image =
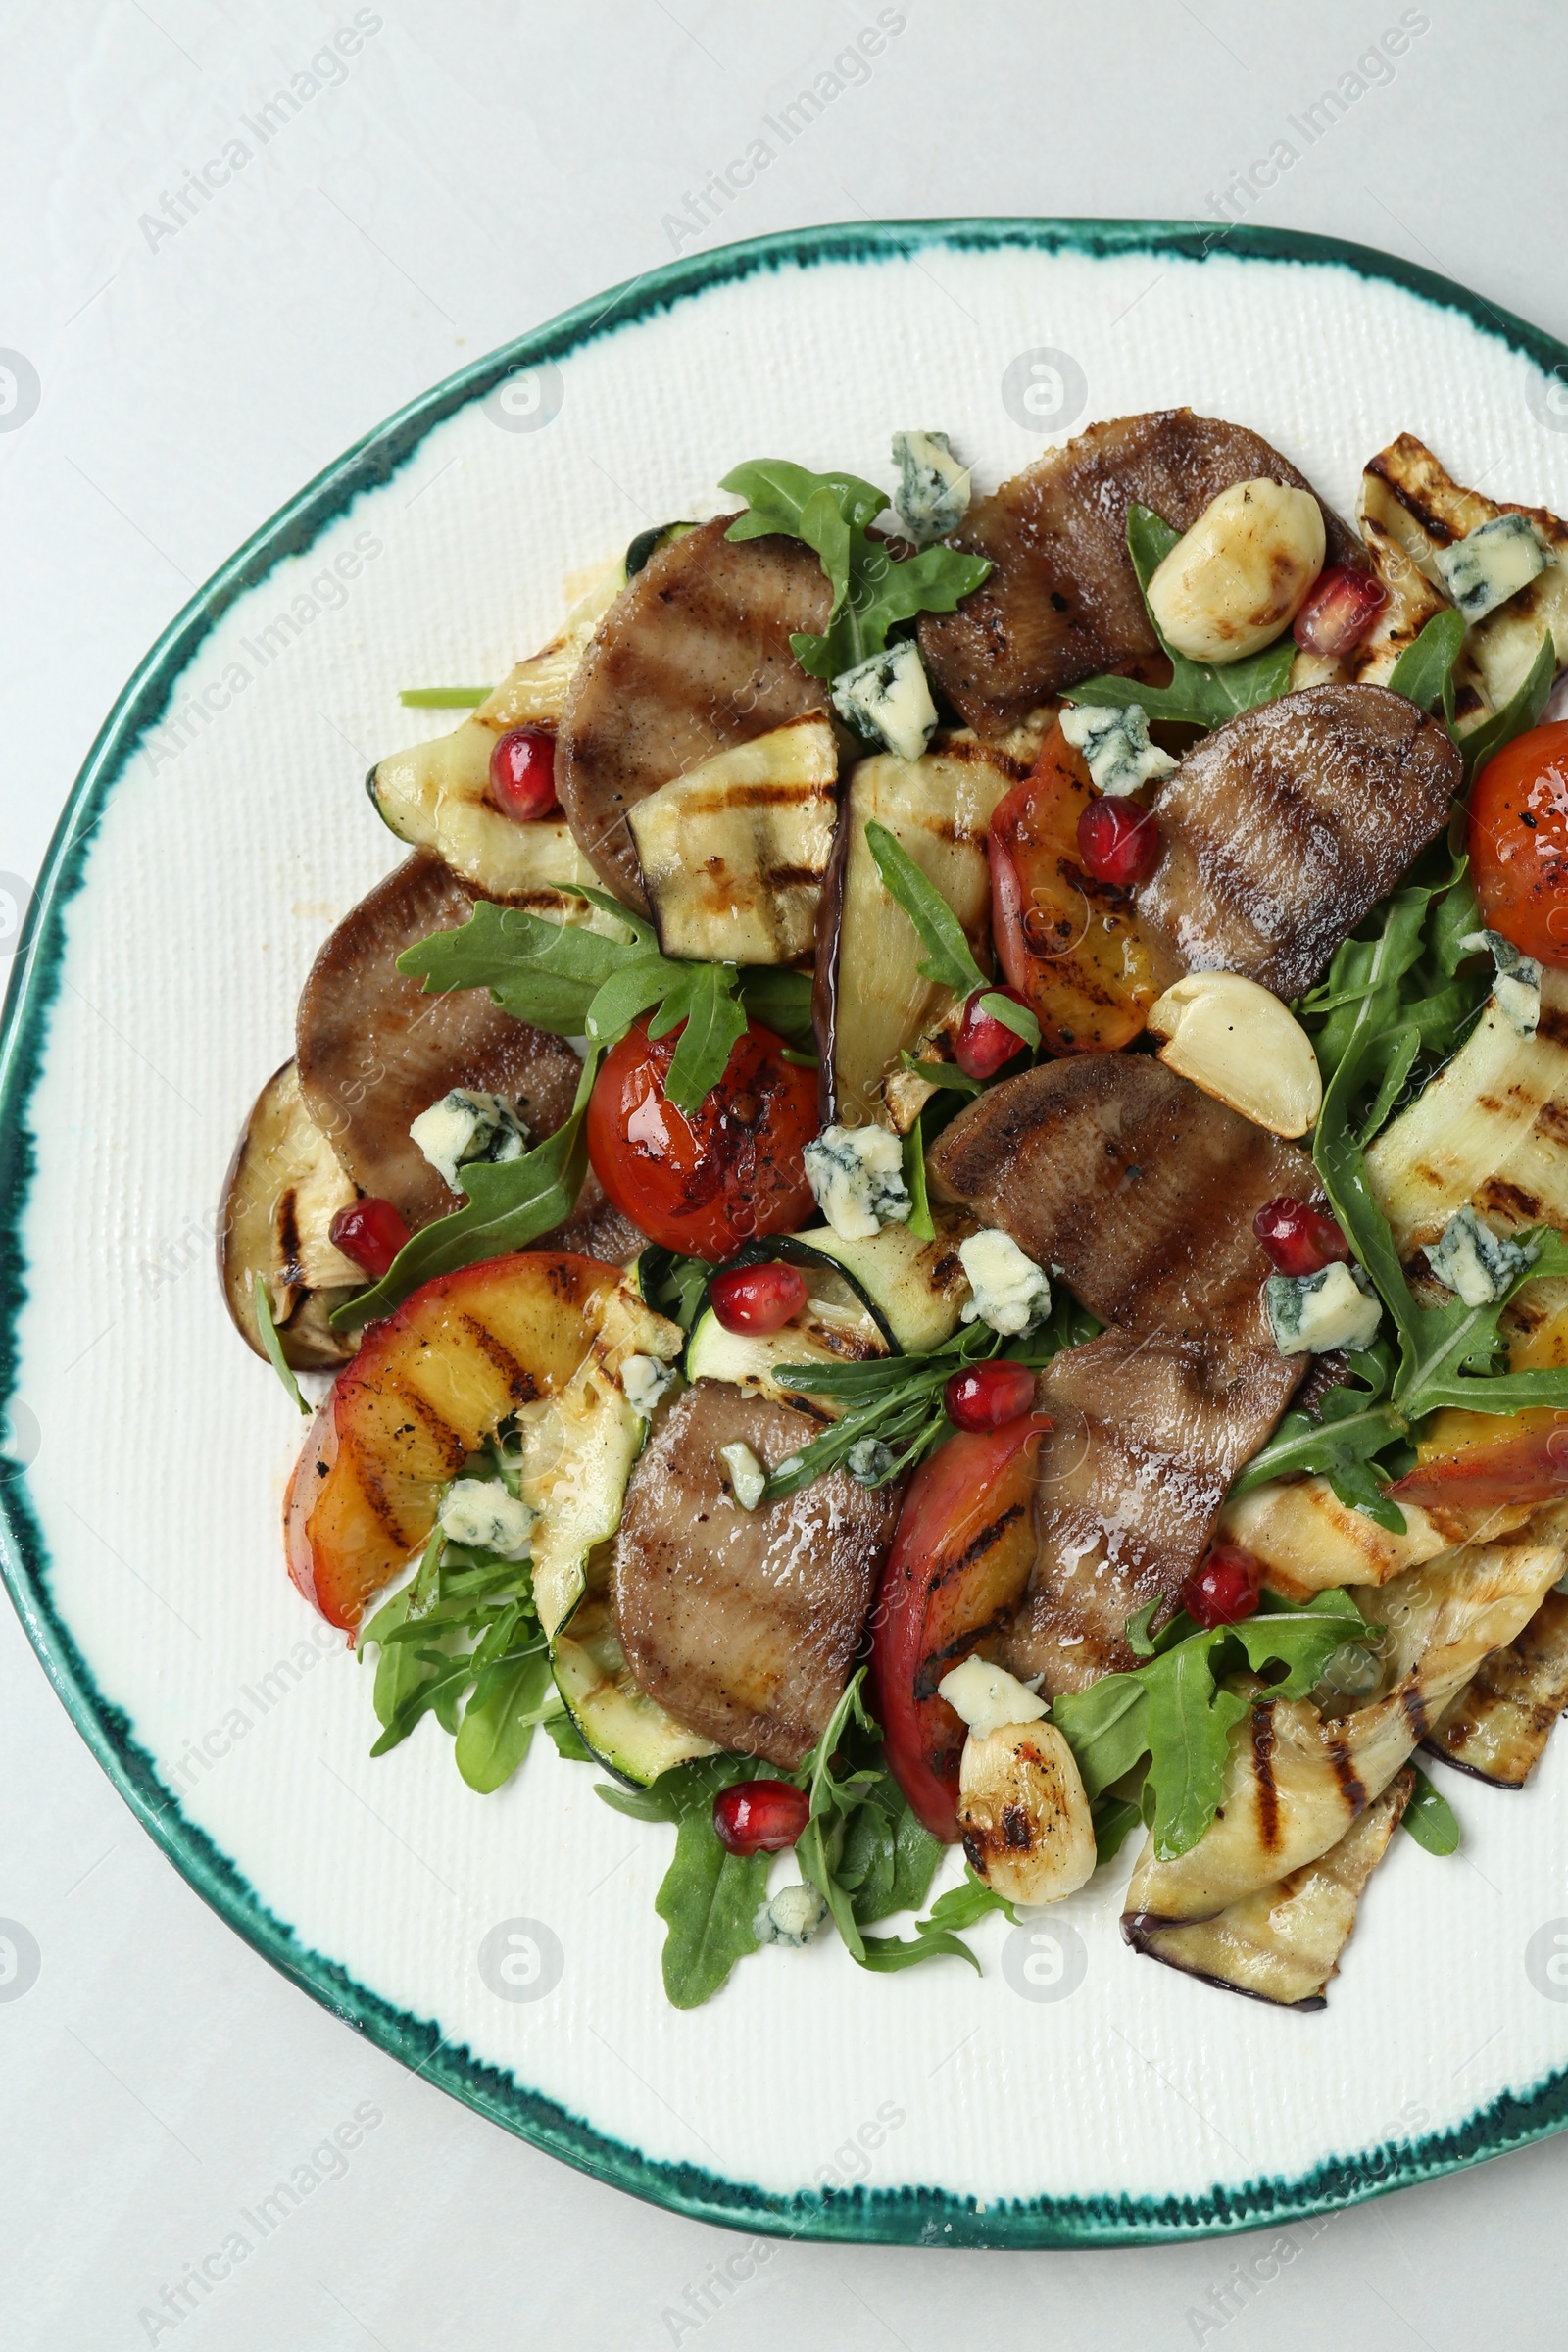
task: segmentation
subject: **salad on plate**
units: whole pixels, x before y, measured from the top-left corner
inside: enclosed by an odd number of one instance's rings
[[[1352,529],[1256,432],[1178,409],[1100,422],[984,496],[942,431],[895,433],[888,484],[765,459],[724,476],[737,509],[653,530],[570,588],[559,633],[495,687],[407,689],[405,703],[466,711],[452,731],[378,761],[368,798],[409,854],[323,944],[300,1000],[295,1054],[264,1087],[229,1168],[220,1265],[232,1319],[313,1419],[287,1494],[286,1564],[301,1596],[359,1645],[382,1752],[445,1738],[476,1797],[513,1783],[541,1731],[613,1807],[675,1832],[660,1897],[668,1998],[696,2006],[749,1954],[834,1935],[870,1971],[974,1957],[963,1931],[1126,1876],[1121,1929],[1132,1951],[1279,2006],[1317,2009],[1396,1831],[1445,1855],[1458,1824],[1419,1754],[1511,1791],[1525,1787],[1568,1694],[1568,723],[1542,723],[1568,652],[1568,524],[1464,488],[1407,432],[1366,463]]]

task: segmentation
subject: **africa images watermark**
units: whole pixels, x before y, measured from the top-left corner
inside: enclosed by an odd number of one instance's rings
[[[150,250],[156,254],[167,240],[175,237],[317,95],[347,80],[350,62],[384,25],[385,20],[372,8],[358,9],[349,24],[336,28],[329,41],[266,101],[237,119],[251,140],[235,132],[172,191],[161,191],[160,210],[142,213],[137,223]]]
[[[762,118],[762,126],[740,154],[721,166],[698,191],[684,193],[681,209],[663,214],[661,224],[672,251],[678,253],[705,234],[741,192],[755,184],[758,174],[781,155],[847,90],[866,84],[872,77],[872,60],[881,57],[890,42],[907,29],[908,18],[900,8],[880,8],[874,25],[867,25],[788,103]]]

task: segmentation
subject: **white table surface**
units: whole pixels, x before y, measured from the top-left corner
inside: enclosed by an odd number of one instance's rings
[[[144,216],[353,11],[295,0],[5,0],[0,9],[1,347],[24,353],[40,382],[36,413],[0,436],[5,526],[0,683],[0,890],[34,876],[71,781],[124,675],[196,586],[301,483],[407,398],[514,334],[681,251],[813,221],[970,213],[1215,217],[1215,198],[1391,25],[1424,24],[1401,61],[1248,208],[1247,219],[1350,237],[1427,265],[1561,335],[1568,333],[1560,230],[1568,199],[1561,15],[1544,2],[1273,8],[902,0],[904,24],[873,70],[705,229],[678,219],[687,198],[876,13],[850,0],[750,8],[708,1],[384,0],[362,55],[180,232],[150,242]],[[398,2069],[271,1972],[205,1909],[127,1815],[56,1702],[9,1608],[0,1611],[0,1914],[25,1924],[42,1955],[36,1984],[0,2007],[0,2336],[19,2352],[113,2352],[150,2342],[237,2352],[623,2347],[995,2346],[1363,2348],[1560,2342],[1568,2143],[1561,2140],[1283,2234],[1156,2250],[983,2256],[776,2243],[739,2285],[709,2278],[745,2241],[646,2207],[556,2165]],[[345,2167],[205,2296],[178,2284],[259,2197],[365,2103],[378,2118]],[[1228,2292],[1238,2264],[1290,2239],[1247,2289]]]

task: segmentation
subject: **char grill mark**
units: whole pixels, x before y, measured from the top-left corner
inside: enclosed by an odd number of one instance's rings
[[[1018,1675],[1044,1674],[1048,1691],[1082,1689],[1102,1673],[1137,1663],[1124,1642],[1125,1619],[1159,1592],[1173,1593],[1202,1554],[1232,1479],[1273,1428],[1305,1365],[1280,1356],[1269,1333],[1260,1296],[1268,1265],[1250,1228],[1255,1211],[1272,1197],[1322,1198],[1308,1157],[1213,1102],[1150,1056],[1102,1054],[1050,1063],[993,1090],[953,1122],[929,1154],[934,1189],[1009,1233],[1030,1257],[1058,1268],[1075,1294],[1110,1330],[1055,1357],[1040,1377],[1036,1403],[1054,1425],[1040,1446],[1035,1505],[1037,1554],[1026,1600],[1002,1649],[1005,1664]]]
[[[1190,752],[1154,802],[1162,845],[1161,861],[1136,894],[1139,918],[1168,981],[1187,969],[1215,968],[1243,973],[1288,999],[1311,985],[1342,942],[1445,823],[1463,777],[1460,756],[1445,730],[1402,697],[1371,685],[1314,687],[1241,714]]]
[[[1242,427],[1174,409],[1099,423],[1061,450],[1053,451],[976,505],[948,543],[991,560],[993,573],[952,615],[925,615],[918,628],[922,655],[935,681],[979,735],[998,735],[1070,683],[1101,670],[1128,667],[1135,674],[1169,674],[1150,625],[1126,546],[1126,518],[1131,504],[1147,506],[1185,532],[1223,489],[1258,477],[1310,490],[1303,476],[1264,440]],[[1325,508],[1328,563],[1365,567],[1367,558],[1353,534]]]

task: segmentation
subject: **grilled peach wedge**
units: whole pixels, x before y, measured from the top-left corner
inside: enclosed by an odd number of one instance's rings
[[[622,1269],[571,1252],[536,1252],[498,1257],[430,1281],[413,1294],[395,1314],[372,1326],[318,1414],[291,1481],[285,1512],[288,1566],[295,1584],[330,1623],[353,1630],[368,1600],[424,1545],[433,1531],[441,1491],[506,1416],[561,1394],[612,1324],[618,1344],[609,1354],[672,1354],[680,1337],[627,1289]],[[617,1363],[606,1357],[606,1387],[612,1389]]]

